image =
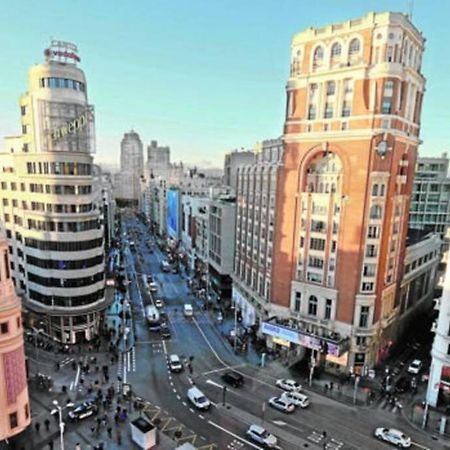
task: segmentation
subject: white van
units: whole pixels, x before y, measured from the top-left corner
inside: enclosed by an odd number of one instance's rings
[[[284,392],[281,396],[287,399],[296,406],[298,406],[301,408],[307,408],[309,405],[309,398],[304,394],[300,392]]]
[[[187,391],[187,396],[190,402],[197,408],[203,410],[208,410],[210,407],[210,402],[204,394],[195,386],[194,386]]]
[[[179,372],[183,371],[183,365],[178,355],[174,354],[173,354],[169,356],[169,365],[171,372]]]
[[[184,316],[187,317],[192,317],[193,315],[193,308],[191,304],[184,304]]]

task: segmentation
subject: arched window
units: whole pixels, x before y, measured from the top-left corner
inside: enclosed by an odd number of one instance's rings
[[[380,186],[380,196],[384,196],[385,194],[385,186],[386,185],[382,184]]]
[[[380,205],[374,205],[371,207],[370,214],[370,218],[373,219],[381,219],[382,213],[382,209]]]
[[[324,56],[324,52],[323,47],[319,46],[315,49],[313,57],[313,66],[316,67],[321,65],[323,61]]]
[[[308,313],[309,315],[316,316],[317,314],[318,304],[318,300],[316,296],[312,295],[309,297],[308,306]]]
[[[378,196],[378,188],[379,188],[378,184],[374,184],[372,187],[372,196]]]
[[[336,58],[340,56],[342,52],[342,47],[338,42],[334,43],[331,49],[331,56],[332,58]]]
[[[354,38],[350,43],[349,48],[349,56],[353,56],[359,53],[360,51],[360,42],[358,38]]]

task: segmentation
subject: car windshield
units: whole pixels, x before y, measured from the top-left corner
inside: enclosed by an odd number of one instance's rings
[[[200,396],[202,397],[197,398],[197,400],[199,403],[203,403],[207,402],[207,400],[205,396]]]
[[[261,433],[261,437],[265,439],[269,438],[270,437],[270,433],[266,430],[263,430]]]

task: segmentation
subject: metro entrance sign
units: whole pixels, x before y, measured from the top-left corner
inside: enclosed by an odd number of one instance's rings
[[[262,333],[280,339],[308,348],[338,357],[343,353],[344,353],[347,348],[346,346],[341,346],[333,342],[326,338],[322,338],[300,332],[301,331],[267,322],[262,322],[261,329]]]

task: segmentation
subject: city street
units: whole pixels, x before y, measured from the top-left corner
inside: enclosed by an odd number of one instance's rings
[[[289,376],[288,372],[275,374],[272,367],[262,368],[248,362],[245,356],[235,356],[231,347],[221,336],[213,316],[202,310],[200,301],[196,300],[187,287],[187,278],[178,274],[164,273],[159,268],[164,256],[153,244],[154,252],[150,253],[146,244],[149,237],[146,233],[145,226],[133,218],[128,218],[125,222],[127,231],[139,228],[142,237],[135,241],[136,251],[126,250],[126,264],[136,329],[136,370],[131,368],[126,378],[136,395],[158,405],[195,434],[193,443],[198,446],[215,444],[216,448],[258,448],[256,444],[246,441],[245,432],[250,424],[262,424],[279,438],[279,447],[285,449],[305,448],[352,449],[368,448],[373,449],[386,449],[386,444],[377,442],[373,436],[374,428],[381,425],[398,427],[412,436],[413,448],[440,449],[439,444],[416,430],[409,428],[405,420],[395,411],[385,410],[378,404],[371,408],[354,407],[304,389],[311,401],[311,406],[305,410],[298,409],[290,416],[267,407],[268,398],[281,393],[275,385],[276,377]],[[165,304],[164,309],[168,316],[172,335],[169,340],[162,340],[158,332],[149,332],[143,312],[145,306],[150,300],[141,274],[152,274],[158,286],[157,298],[162,298]],[[195,383],[211,401],[213,406],[210,411],[202,413],[195,410],[187,401],[186,392]],[[223,382],[219,376],[230,367],[245,377],[245,386],[238,389],[227,387],[225,406],[223,402]],[[167,365],[167,356],[174,352],[187,361],[192,359],[192,376],[187,369],[180,374],[171,374]],[[184,318],[183,306],[186,301],[194,305],[194,317]],[[141,271],[136,274],[135,265],[139,259]],[[172,429],[169,423],[166,430]]]

